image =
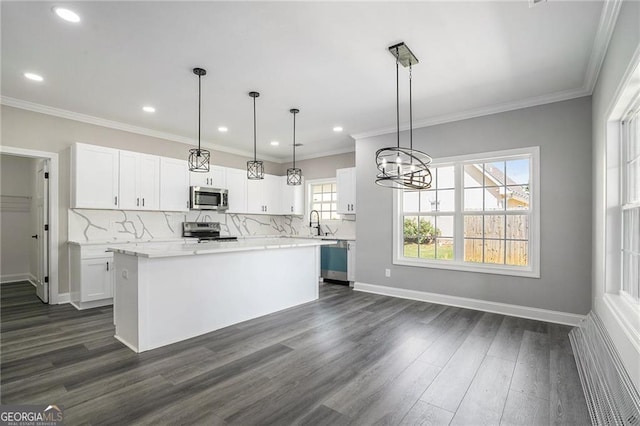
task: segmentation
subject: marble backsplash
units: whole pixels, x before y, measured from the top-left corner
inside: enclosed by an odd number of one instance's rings
[[[221,223],[221,235],[247,236],[276,235],[306,236],[317,230],[309,228],[309,221],[301,216],[286,216],[252,215],[196,211],[182,212],[167,212],[104,210],[69,209],[68,217],[68,230],[69,240],[78,242],[93,241],[127,241],[181,238],[182,234],[182,222],[188,221],[197,222],[210,221]],[[338,238],[350,239],[355,237],[355,221],[345,220],[334,220],[322,224],[322,233]]]

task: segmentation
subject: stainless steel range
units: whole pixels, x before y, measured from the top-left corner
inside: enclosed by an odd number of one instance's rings
[[[220,236],[220,222],[183,222],[183,228],[182,237],[198,238],[198,242],[213,241],[234,241],[238,238],[234,236]]]

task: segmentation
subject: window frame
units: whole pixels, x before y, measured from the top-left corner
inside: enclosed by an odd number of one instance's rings
[[[636,96],[635,100],[631,102],[631,107],[627,109],[619,123],[620,128],[618,133],[619,145],[620,165],[618,177],[620,207],[620,216],[619,220],[620,228],[620,263],[618,295],[631,307],[640,313],[640,288],[636,289],[639,293],[636,297],[625,290],[626,251],[625,246],[626,238],[632,235],[633,229],[628,232],[625,229],[625,223],[624,216],[626,212],[640,209],[640,199],[636,200],[629,200],[629,179],[630,163],[633,161],[638,161],[638,158],[630,159],[627,157],[630,150],[630,144],[638,142],[636,138],[640,137],[640,91]],[[635,278],[638,279],[639,271],[635,271]],[[632,252],[633,257],[638,255]],[[632,129],[637,132],[633,134]]]
[[[310,213],[313,209],[313,185],[336,184],[336,195],[338,190],[337,185],[337,180],[334,176],[334,178],[328,178],[309,180],[305,180],[306,188],[306,196],[305,205],[306,217],[309,217]],[[321,219],[322,223],[333,221],[341,221],[341,215],[336,210],[337,218],[333,219]]]
[[[392,234],[393,246],[393,264],[398,265],[494,274],[535,278],[540,278],[540,146],[530,147],[472,154],[435,159],[431,162],[433,167],[454,166],[455,185],[454,234],[454,260],[447,260],[412,258],[403,257],[403,222],[404,212],[401,211],[403,190],[394,191],[393,202],[393,230]],[[464,216],[471,214],[487,214],[487,210],[477,211],[463,211],[464,189],[464,174],[463,169],[465,164],[484,162],[488,163],[507,160],[528,155],[530,159],[530,176],[531,198],[529,206],[529,264],[527,267],[498,264],[464,262]],[[523,214],[520,210],[506,210],[495,213],[504,214]],[[422,214],[426,216],[438,214],[451,215],[451,212],[432,212],[435,214]]]

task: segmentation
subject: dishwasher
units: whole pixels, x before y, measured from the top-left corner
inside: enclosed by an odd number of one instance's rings
[[[321,277],[324,279],[342,281],[348,283],[348,241],[344,240],[339,240],[337,244],[331,245],[326,245],[321,247]]]

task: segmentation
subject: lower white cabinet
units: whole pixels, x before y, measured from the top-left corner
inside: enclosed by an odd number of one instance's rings
[[[114,278],[113,253],[105,252],[107,246],[97,245],[91,245],[83,246],[74,244],[69,246],[70,282],[70,295],[71,303],[78,309],[86,309],[113,304]]]

